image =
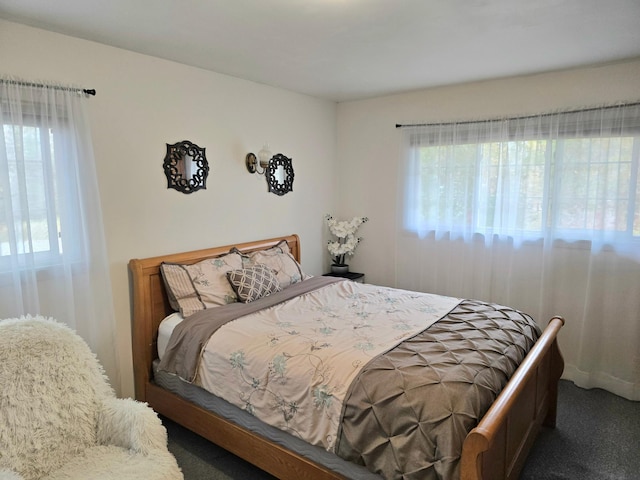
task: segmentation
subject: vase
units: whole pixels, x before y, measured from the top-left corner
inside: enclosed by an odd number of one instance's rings
[[[341,274],[348,273],[349,271],[349,265],[347,264],[333,264],[332,263],[331,268],[332,273]]]

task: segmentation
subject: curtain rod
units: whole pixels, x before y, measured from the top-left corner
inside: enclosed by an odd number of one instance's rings
[[[83,93],[87,95],[96,96],[96,89],[84,89],[80,88],[68,87],[38,83],[7,79],[0,79],[0,83],[12,84],[14,85],[32,87],[51,88],[57,90],[68,91],[80,93]]]
[[[640,102],[632,102],[606,106],[555,112],[549,112],[545,113],[513,117],[508,117],[489,119],[490,120],[519,120],[559,114],[567,114],[585,112],[622,107],[627,107],[640,105]],[[470,121],[450,122],[421,123],[413,124],[396,124],[395,128],[416,127],[427,127],[441,125],[450,125],[454,124],[463,125],[488,121],[486,120],[468,120]]]

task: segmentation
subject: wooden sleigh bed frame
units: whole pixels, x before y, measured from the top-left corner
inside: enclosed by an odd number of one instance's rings
[[[300,262],[300,242],[297,235],[275,238],[144,259],[134,259],[129,262],[130,277],[132,289],[132,341],[136,399],[147,402],[154,410],[280,479],[288,480],[309,479],[340,479],[344,477],[247,429],[239,426],[155,384],[153,378],[152,363],[157,357],[157,332],[160,322],[173,311],[169,304],[159,266],[164,262],[188,264],[227,253],[233,247],[248,252],[272,247],[283,239],[288,242],[293,256]],[[460,480],[482,480],[517,479],[541,425],[555,426],[558,381],[565,366],[557,344],[556,336],[565,321],[560,317],[552,317],[541,336],[479,424],[467,436],[463,444],[460,472]]]

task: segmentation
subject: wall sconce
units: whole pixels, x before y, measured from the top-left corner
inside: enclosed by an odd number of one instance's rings
[[[269,148],[268,144],[265,144],[262,149],[258,152],[257,156],[253,153],[248,153],[245,159],[247,170],[251,173],[265,174],[267,168],[272,157],[272,154]],[[258,172],[258,165],[263,170]]]
[[[246,168],[251,173],[257,173],[265,176],[267,183],[269,192],[281,196],[293,190],[294,171],[291,159],[279,153],[273,156],[267,144],[265,144],[262,149],[258,152],[257,156],[253,153],[248,153],[245,158]],[[263,171],[258,171],[259,167]]]

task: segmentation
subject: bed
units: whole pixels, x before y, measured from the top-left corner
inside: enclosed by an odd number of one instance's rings
[[[132,288],[132,341],[136,399],[147,402],[156,411],[275,476],[284,479],[381,478],[356,465],[351,471],[352,464],[321,448],[307,450],[305,443],[293,438],[293,443],[282,440],[279,433],[250,418],[248,423],[238,420],[222,401],[222,409],[212,411],[207,400],[196,399],[188,389],[193,386],[180,381],[173,389],[162,380],[158,370],[158,330],[162,321],[174,312],[161,273],[161,265],[172,264],[190,265],[225,255],[233,249],[244,255],[272,249],[284,240],[292,258],[300,262],[300,241],[297,235],[281,237],[143,259],[133,259],[128,263]],[[480,420],[464,437],[459,462],[459,476],[462,480],[517,479],[541,425],[555,426],[557,385],[563,369],[563,361],[555,338],[564,321],[561,317],[554,317],[548,323],[500,393]]]

